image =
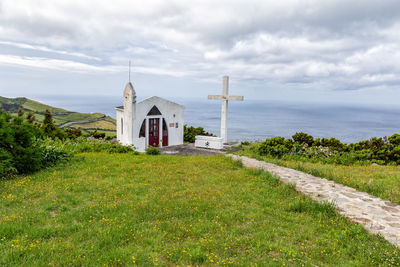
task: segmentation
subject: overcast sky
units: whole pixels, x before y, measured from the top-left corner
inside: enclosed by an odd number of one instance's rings
[[[227,0],[184,0],[180,1],[150,0],[143,1],[109,0],[84,1],[80,0],[0,0],[0,95],[6,96],[67,95],[122,95],[123,88],[128,79],[128,62],[132,59],[132,79],[138,95],[145,96],[158,95],[164,97],[191,97],[204,98],[209,94],[221,93],[223,75],[230,75],[230,94],[244,95],[246,99],[274,99],[281,100],[356,103],[400,106],[400,0],[394,0],[247,0],[243,1]]]

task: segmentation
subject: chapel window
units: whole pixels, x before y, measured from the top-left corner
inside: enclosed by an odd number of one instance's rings
[[[121,133],[123,136],[123,118],[121,118]]]
[[[139,137],[145,137],[146,135],[146,120],[143,120],[143,122],[140,129]]]
[[[163,136],[168,136],[168,130],[166,122],[164,118],[163,119]]]
[[[162,115],[158,108],[155,106],[153,106],[147,115],[147,116],[156,115]]]

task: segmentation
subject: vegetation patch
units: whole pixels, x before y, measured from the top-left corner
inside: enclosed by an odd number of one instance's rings
[[[105,265],[120,266],[137,264],[143,266],[206,265],[257,266],[307,265],[372,266],[400,264],[400,250],[378,236],[373,236],[333,211],[329,205],[319,204],[297,193],[292,186],[283,184],[275,177],[266,172],[241,168],[224,156],[199,157],[157,156],[126,154],[109,155],[103,152],[79,154],[66,166],[58,166],[27,176],[19,176],[13,180],[0,181],[0,265],[60,266]]]
[[[115,131],[116,129],[115,122],[114,122],[107,120],[99,120],[101,121],[89,122],[90,123],[75,124],[71,125],[71,128],[92,129],[90,130],[99,129],[111,131]]]
[[[276,137],[268,138],[263,142],[254,144],[242,143],[245,148],[250,149],[257,154],[261,156],[270,156],[278,158],[303,161],[327,163],[345,165],[364,165],[373,163],[381,165],[400,165],[400,134],[394,134],[389,137],[374,137],[369,140],[361,141],[357,143],[345,144],[334,138],[315,138],[305,133],[296,133],[290,140],[283,137]]]

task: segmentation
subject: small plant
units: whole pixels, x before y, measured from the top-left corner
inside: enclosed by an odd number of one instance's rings
[[[246,146],[250,145],[250,142],[248,141],[242,141],[241,144],[241,146]]]
[[[107,152],[110,153],[126,153],[133,152],[133,149],[131,147],[127,146],[125,146],[117,144],[110,144],[112,145],[108,148]]]
[[[233,164],[234,167],[237,168],[243,168],[244,166],[242,161],[240,160],[235,160]]]
[[[287,210],[290,211],[298,213],[304,213],[319,214],[324,215],[331,218],[336,216],[335,207],[333,203],[329,202],[323,202],[321,203],[317,202],[305,197],[301,197],[301,198],[296,200],[290,204]]]
[[[155,147],[150,146],[145,150],[147,155],[157,155],[161,154],[160,150],[159,149]]]

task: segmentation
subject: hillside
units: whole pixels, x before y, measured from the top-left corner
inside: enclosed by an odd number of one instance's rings
[[[26,112],[34,112],[36,120],[40,122],[44,119],[44,113],[47,109],[50,110],[57,125],[62,128],[78,128],[86,132],[93,130],[97,130],[101,132],[104,132],[108,135],[115,135],[115,131],[116,123],[114,118],[101,113],[81,113],[69,111],[64,109],[50,106],[24,97],[13,98],[0,97],[0,108],[15,115],[17,113],[19,108],[21,108]]]

